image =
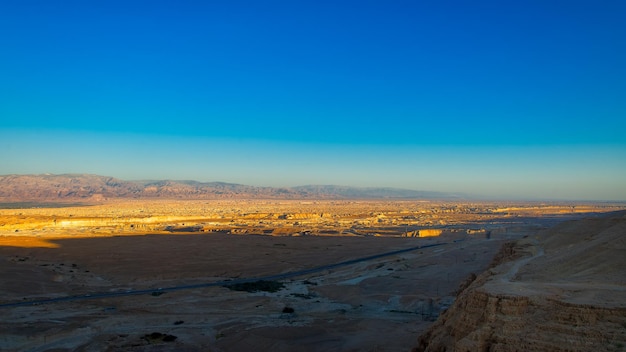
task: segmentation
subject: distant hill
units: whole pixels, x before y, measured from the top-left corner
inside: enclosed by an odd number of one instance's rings
[[[464,198],[464,195],[458,194],[429,191],[419,191],[406,189],[383,187],[378,188],[374,187],[356,187],[329,185],[306,185],[294,187],[292,189],[314,194],[326,194],[346,198],[362,198],[383,199],[387,198],[402,199],[449,199]]]
[[[163,180],[124,181],[113,177],[85,174],[63,174],[59,175],[44,174],[40,175],[8,175],[0,176],[0,201],[46,201],[65,200],[69,201],[82,200],[98,201],[113,198],[143,199],[148,198],[177,199],[247,199],[350,199],[354,198],[365,199],[445,199],[460,198],[459,195],[437,192],[430,192],[390,188],[363,188],[328,185],[312,185],[287,188],[260,187],[220,182],[210,182]]]

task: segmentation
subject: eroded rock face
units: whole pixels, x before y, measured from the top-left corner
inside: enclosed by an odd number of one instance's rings
[[[537,297],[494,295],[474,288],[459,298],[459,299],[420,340],[416,351],[575,351],[608,350],[611,346],[616,348],[623,345],[626,338],[626,329],[623,325],[626,320],[626,308],[605,308],[588,305],[570,304],[556,300]]]
[[[598,241],[598,236],[620,243],[626,236],[624,229],[626,222],[625,213],[619,213],[601,221],[594,219],[575,222],[541,234],[536,238],[530,238],[505,246],[494,267],[481,275],[466,289],[460,293],[455,302],[418,341],[415,351],[619,351],[626,347],[626,288],[623,274],[626,270],[623,259],[617,256],[604,255],[605,241]],[[594,276],[582,281],[577,279],[584,273],[563,272],[561,276],[550,267],[537,265],[551,260],[550,253],[558,253],[559,246],[565,248],[571,253],[593,257],[600,253],[604,258],[596,260],[599,267],[605,267],[610,260],[618,277]],[[581,241],[574,240],[584,227],[590,239]],[[551,275],[529,275],[524,268],[532,268],[538,274],[550,273]],[[586,267],[584,272],[594,272],[594,267]],[[561,256],[560,261],[569,259]]]

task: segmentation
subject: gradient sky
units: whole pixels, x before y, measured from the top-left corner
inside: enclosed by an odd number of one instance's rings
[[[94,173],[128,179],[189,179],[271,186],[326,184],[399,187],[420,190],[462,192],[487,197],[526,199],[626,200],[626,1],[196,1],[55,1],[1,0],[0,5],[0,174],[27,173]]]

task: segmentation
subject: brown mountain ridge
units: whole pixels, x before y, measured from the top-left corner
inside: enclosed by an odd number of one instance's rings
[[[202,182],[186,180],[157,180],[127,181],[112,177],[88,174],[41,174],[39,175],[8,175],[0,176],[0,201],[8,202],[17,201],[98,201],[113,198],[207,199],[237,198],[244,199],[335,199],[356,198],[379,199],[442,199],[459,198],[459,195],[439,192],[430,192],[391,188],[366,188],[326,185],[322,186],[315,185],[292,187],[263,187],[221,182]]]

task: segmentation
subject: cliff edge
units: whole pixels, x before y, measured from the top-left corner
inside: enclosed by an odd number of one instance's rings
[[[413,351],[626,351],[626,212],[618,212],[599,217],[567,222],[516,242],[505,245],[489,270],[480,275],[459,294],[453,305],[441,315],[429,330],[420,337]]]

